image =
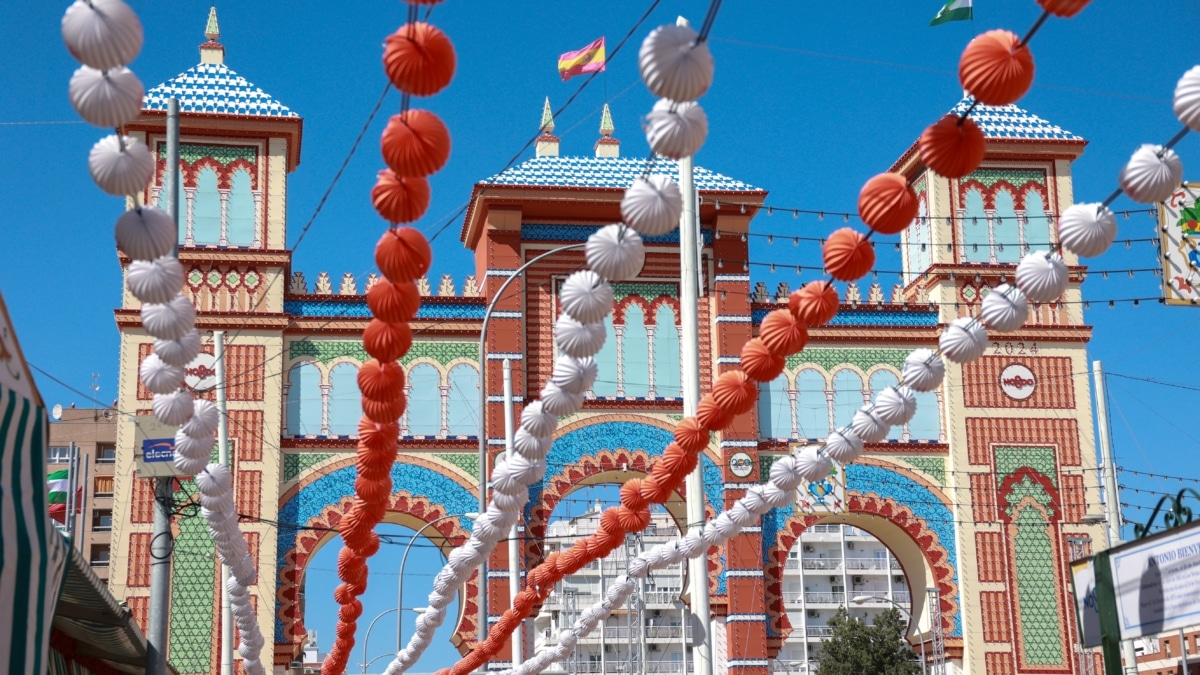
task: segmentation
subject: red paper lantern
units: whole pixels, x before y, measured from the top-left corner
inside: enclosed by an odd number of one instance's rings
[[[334,596],[335,601],[340,605],[344,605],[354,601],[355,597],[351,594],[348,586],[344,582],[335,587]]]
[[[377,452],[390,450],[395,451],[399,435],[399,425],[393,422],[389,423],[378,423],[365,416],[360,419],[358,427],[359,448],[365,448]]]
[[[394,445],[390,451],[375,451],[368,448],[365,450],[360,446],[356,462],[357,474],[362,477],[367,478],[378,479],[390,474],[391,464],[383,465],[373,459],[373,455],[381,455],[392,458],[393,463],[396,451]]]
[[[382,363],[375,359],[368,359],[359,369],[357,375],[357,382],[363,397],[378,401],[393,399],[404,394],[405,380],[405,373],[402,367],[394,361]]]
[[[389,222],[395,224],[414,222],[422,217],[428,208],[431,194],[428,182],[424,177],[398,177],[390,169],[379,172],[376,184],[372,190],[372,201],[379,215]]]
[[[405,396],[401,393],[399,397],[386,401],[375,401],[364,398],[361,401],[364,414],[374,421],[382,423],[394,423],[403,415],[407,401]]]
[[[747,376],[753,380],[761,382],[768,382],[773,380],[781,374],[786,363],[786,359],[773,353],[760,338],[753,338],[744,345],[741,352],[740,361],[741,367]],[[678,441],[678,430],[676,436]]]
[[[345,581],[360,579],[366,574],[367,569],[365,560],[351,549],[344,547],[339,552],[337,565],[339,578]]]
[[[447,161],[451,147],[451,138],[447,128],[437,115],[427,110],[410,109],[392,117],[382,133],[381,148],[384,160],[396,176],[419,177],[427,176],[441,169]]]
[[[641,493],[642,479],[638,478],[627,480],[621,487],[619,493],[622,506],[629,509],[637,510],[645,507],[647,503]]]
[[[563,573],[568,575],[576,573],[591,561],[585,545],[580,541],[563,553],[563,557],[560,560],[557,566]]]
[[[456,66],[456,55],[451,41],[441,30],[427,23],[419,22],[402,26],[392,35],[387,38],[383,59],[385,71],[395,87],[403,92],[417,96],[430,96],[445,88],[453,78]]]
[[[1060,18],[1070,18],[1076,15],[1089,4],[1090,0],[1038,0],[1038,4],[1046,11]]]
[[[709,431],[701,427],[694,417],[689,417],[677,422],[674,431],[674,439],[679,446],[692,453],[699,452],[708,447],[711,437]]]
[[[356,631],[356,623],[352,622],[347,623],[339,622],[336,626],[335,631],[338,638],[347,642],[352,643],[354,635]]]
[[[831,283],[824,281],[809,282],[800,289],[791,293],[789,297],[789,309],[796,318],[809,327],[825,325],[835,316],[839,306],[839,298],[836,290]]]
[[[633,509],[623,505],[618,510],[618,515],[622,529],[629,533],[635,533],[644,530],[649,524],[651,518],[649,508],[645,506],[639,509]]]
[[[961,178],[970,174],[982,163],[986,149],[986,141],[983,132],[972,119],[953,114],[948,114],[925,130],[918,141],[918,146],[921,158],[925,165],[940,175],[949,178]]]
[[[681,474],[685,476],[688,472],[687,468],[687,458],[696,454],[686,451],[676,443],[672,442],[668,444],[664,450],[662,457],[655,462],[651,474],[656,476],[661,482],[661,477]]]
[[[355,480],[355,490],[357,495],[367,501],[374,502],[385,500],[390,496],[392,489],[392,483],[390,477],[386,476],[381,480],[368,478],[363,476],[358,476]]]
[[[996,106],[1001,106],[1016,102],[1027,92],[1033,81],[1035,67],[1032,55],[1027,45],[1021,45],[1017,35],[1007,30],[993,30],[976,37],[967,45],[960,59],[959,74],[961,85],[980,103]]]
[[[339,609],[338,616],[339,622],[349,623],[353,624],[361,616],[362,610],[362,605],[360,601],[356,600],[348,605],[342,605]]]
[[[641,493],[647,502],[658,504],[664,503],[669,500],[674,487],[670,485],[666,485],[652,474],[642,479]]]
[[[807,344],[808,336],[806,326],[794,317],[789,310],[779,309],[768,313],[760,323],[759,332],[759,337],[766,346],[775,355],[785,357],[802,351]]]
[[[908,184],[906,179],[900,174],[889,172],[873,176],[861,189],[858,202],[858,208],[861,219],[874,230],[882,234],[889,235],[899,233],[908,227],[918,214],[918,199],[916,193]]]
[[[362,522],[364,526],[369,523],[372,527],[381,521],[386,512],[387,503],[377,502],[369,502],[361,498],[356,496],[352,502],[355,509],[362,512]]]
[[[360,555],[365,558],[369,558],[379,551],[380,541],[378,536],[374,531],[368,530],[362,540],[361,545],[357,546],[353,545],[349,542],[345,543],[352,548]]]
[[[714,399],[718,404],[727,409],[734,415],[741,415],[753,409],[758,393],[757,386],[742,370],[733,370],[720,375],[714,384],[711,392]],[[794,325],[798,325],[786,310],[777,310],[787,317]]]
[[[392,362],[396,361],[406,354],[411,347],[412,341],[412,332],[407,324],[389,324],[374,318],[368,325],[363,334],[364,347],[368,354],[381,362]]]
[[[719,431],[725,428],[732,422],[734,415],[715,402],[711,394],[707,394],[702,397],[697,406],[696,419],[699,424],[710,431]]]
[[[600,523],[600,529],[609,532],[620,532],[622,528],[620,526],[618,518],[618,507],[609,507],[601,514]]]
[[[386,280],[380,280],[371,286],[366,293],[368,306],[373,315],[386,323],[405,323],[414,318],[420,306],[421,296],[415,284],[410,281],[393,282]]]
[[[874,265],[875,255],[873,247],[863,234],[847,227],[834,232],[825,242],[823,253],[825,268],[832,277],[841,281],[854,281],[866,275]]]
[[[408,282],[423,276],[428,272],[432,257],[430,245],[423,234],[414,228],[401,227],[385,231],[376,246],[375,255],[376,264],[386,277],[393,282]],[[413,297],[409,295],[398,300],[411,303]],[[420,299],[419,292],[416,297],[416,305],[419,306]],[[412,314],[416,313],[416,307],[413,307]],[[409,293],[405,288],[404,293]],[[382,319],[386,318],[377,314]]]
[[[528,615],[531,611],[536,602],[536,596],[526,590],[520,592],[514,597],[512,606],[514,611],[523,615]]]

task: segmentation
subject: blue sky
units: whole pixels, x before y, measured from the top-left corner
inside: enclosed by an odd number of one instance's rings
[[[717,78],[703,101],[711,127],[698,164],[770,190],[769,204],[832,212],[852,211],[860,184],[890,163],[961,96],[955,73],[959,54],[973,33],[1002,26],[1022,34],[1039,15],[1034,1],[979,0],[974,21],[927,27],[942,2],[808,3],[765,1],[725,4],[711,35]],[[57,27],[65,3],[11,3],[1,11],[6,29],[0,85],[8,93],[0,110],[0,224],[9,264],[0,267],[0,284],[30,362],[85,393],[98,372],[101,403],[116,399],[118,336],[111,311],[120,301],[120,275],[110,232],[123,205],[99,192],[86,173],[86,152],[105,132],[79,123],[66,98],[66,84],[76,65],[62,46]],[[555,71],[556,56],[606,35],[611,49],[649,6],[647,0],[596,3],[472,2],[453,0],[436,6],[431,20],[449,34],[457,49],[460,68],[452,85],[437,97],[417,102],[443,116],[455,143],[448,167],[432,177],[433,203],[420,227],[432,232],[466,201],[472,183],[497,172],[536,130],[543,98],[561,105],[582,79],[563,84]],[[1197,62],[1197,50],[1185,37],[1198,28],[1193,6],[1181,0],[1152,3],[1094,3],[1074,20],[1050,20],[1031,43],[1038,69],[1034,87],[1019,105],[1088,139],[1087,151],[1074,165],[1076,200],[1099,201],[1111,193],[1121,166],[1140,143],[1165,141],[1180,127],[1169,107],[1176,79]],[[286,4],[225,0],[218,5],[227,64],[306,118],[302,162],[289,184],[289,243],[310,216],[384,86],[380,44],[405,18],[399,2],[333,3],[300,0]],[[1121,271],[1157,267],[1153,244],[1115,248],[1091,266],[1095,271],[1083,289],[1094,302],[1084,316],[1096,328],[1088,353],[1116,375],[1191,385],[1199,372],[1187,355],[1171,356],[1200,325],[1198,310],[1123,302],[1109,310],[1107,299],[1158,297],[1158,277]],[[373,269],[372,248],[383,226],[367,197],[379,166],[377,138],[399,98],[393,93],[296,254],[294,267],[313,279],[319,271],[361,273]],[[1178,460],[1196,452],[1200,439],[1184,416],[1192,390],[1112,376],[1110,409],[1118,464],[1133,471],[1200,475]],[[607,92],[624,156],[645,156],[638,119],[654,102],[636,77],[635,50],[648,29],[683,14],[700,23],[708,3],[664,0],[609,69],[557,121],[563,154],[590,155]],[[158,3],[135,0],[146,31],[146,47],[132,67],[149,87],[195,65],[209,3],[192,0]],[[770,286],[805,281],[788,266],[820,264],[816,245],[794,247],[755,241],[755,259],[780,264],[777,272],[754,266],[752,276]],[[459,286],[474,264],[457,239],[458,220],[435,243],[434,272],[451,274]],[[821,236],[843,225],[836,218],[786,217],[756,218],[756,232]],[[1146,214],[1119,219],[1121,239],[1154,237],[1154,222]],[[88,404],[86,397],[38,377],[47,402]],[[1125,473],[1121,484],[1144,490],[1179,489],[1180,482]],[[1186,167],[1200,159],[1195,135],[1178,146]],[[1154,503],[1155,495],[1126,492],[1122,500],[1138,507]],[[898,269],[898,255],[881,246],[879,269]],[[1130,507],[1126,517],[1142,520],[1149,512]],[[1142,208],[1122,198],[1115,210]]]

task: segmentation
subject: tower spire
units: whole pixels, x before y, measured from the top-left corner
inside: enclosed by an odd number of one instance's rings
[[[224,58],[224,46],[219,42],[220,34],[217,12],[215,5],[210,8],[204,33],[207,41],[200,45],[201,64],[223,64]]]
[[[218,21],[217,10],[214,4],[210,9],[205,30],[205,35],[208,40],[217,41],[220,39],[220,33]]]
[[[555,127],[552,111],[548,96],[544,103],[540,126],[541,135],[536,139],[535,152],[535,157],[552,156],[559,156],[559,139],[552,134]]]
[[[540,126],[540,131],[544,134],[552,134],[555,127],[551,106],[547,96],[544,103]]]
[[[596,142],[594,148],[596,157],[618,157],[620,142],[611,136],[615,130],[609,106],[606,102],[603,107],[600,125],[599,129],[601,136]]]

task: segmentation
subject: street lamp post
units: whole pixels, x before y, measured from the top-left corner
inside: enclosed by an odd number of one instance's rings
[[[858,606],[870,601],[883,601],[891,605],[901,612],[908,615],[910,621],[916,623],[916,617],[912,614],[910,610],[902,606],[889,598],[871,595],[861,595],[853,598],[852,602]],[[927,675],[927,668],[925,642],[923,638],[921,640],[922,653],[921,655],[922,673]]]
[[[425,530],[437,523],[447,519],[464,517],[474,520],[478,518],[480,514],[475,512],[469,512],[461,514],[451,514],[442,516],[427,523],[417,530],[410,539],[404,550],[399,568],[398,590],[396,610],[403,609],[403,578],[407,557],[414,542]],[[402,651],[403,646],[402,633],[403,617],[398,614],[397,621],[397,641],[396,652]],[[364,662],[366,645],[364,640]]]
[[[375,660],[367,661],[367,648],[371,632],[376,622],[382,617],[397,611],[398,617],[398,622],[402,623],[402,619],[401,610],[410,610],[418,613],[422,613],[428,608],[405,608],[397,605],[397,607],[388,609],[375,616],[369,625],[363,641],[361,671],[363,675],[365,675],[367,666]]]

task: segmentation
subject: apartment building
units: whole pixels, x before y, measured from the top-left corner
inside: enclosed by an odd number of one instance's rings
[[[73,450],[78,460],[75,466],[78,501],[75,510],[73,543],[91,565],[93,572],[102,580],[107,581],[109,577],[110,547],[110,535],[112,528],[117,412],[108,408],[68,408],[62,410],[58,418],[51,420],[47,461],[47,473],[69,469]]]

